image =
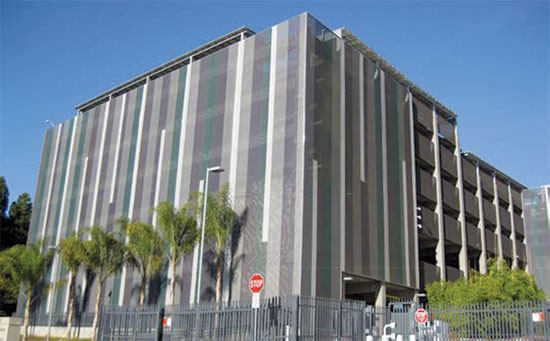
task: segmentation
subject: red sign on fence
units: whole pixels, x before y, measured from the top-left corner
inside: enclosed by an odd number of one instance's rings
[[[264,286],[264,279],[262,275],[257,273],[252,275],[249,281],[249,287],[251,291],[251,292],[256,294],[261,292]]]
[[[162,322],[162,326],[165,327],[171,327],[171,319],[172,321],[171,317],[163,317]]]
[[[542,312],[532,312],[532,321],[535,322],[544,322],[544,313]]]
[[[417,323],[422,324],[426,323],[428,319],[428,313],[426,310],[422,309],[418,309],[415,313],[415,319]]]

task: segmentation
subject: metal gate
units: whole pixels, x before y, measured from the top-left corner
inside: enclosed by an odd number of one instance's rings
[[[458,306],[430,306],[428,310],[428,324],[419,327],[419,339],[424,340],[460,340],[470,339],[501,340],[505,339],[550,340],[550,322],[548,318],[549,307],[547,302],[514,302],[488,303]]]
[[[415,334],[415,330],[414,311],[416,306],[414,302],[398,301],[394,302],[390,302],[387,308],[387,312],[389,315],[389,320],[396,323],[396,327],[393,332],[400,335],[408,335]]]
[[[161,331],[163,310],[156,307],[138,307],[124,306],[120,307],[112,306],[104,306],[101,311],[98,329],[98,339],[101,341],[113,340],[122,341],[130,340],[134,341],[157,340],[161,340]]]
[[[241,304],[233,303],[224,307],[208,306],[203,306],[193,309],[176,306],[167,308],[165,316],[165,326],[163,330],[163,340],[221,339],[226,340],[308,340],[331,339],[356,340],[364,338],[365,333],[364,302],[334,300],[292,296],[286,297],[276,297],[261,301],[260,308],[254,309],[248,304]]]
[[[387,308],[387,315],[388,319],[386,323],[395,322],[396,326],[393,332],[406,338],[415,334],[418,340],[500,340],[506,339],[539,340],[550,340],[550,305],[545,301],[537,301],[535,302],[516,302],[484,303],[465,305],[418,305],[412,302],[400,302],[390,303]],[[428,311],[428,322],[424,324],[418,324],[414,319],[414,313],[419,307]]]
[[[296,332],[297,339],[304,340],[357,340],[364,339],[367,326],[365,315],[365,311],[366,307],[365,302],[360,301],[323,299],[304,297],[295,297],[298,315],[298,328]]]
[[[293,300],[287,297],[283,298],[277,297],[261,302],[259,309],[252,309],[250,304],[233,303],[219,307],[215,305],[202,305],[196,308],[177,306],[167,307],[165,311],[165,325],[163,329],[163,340],[191,340],[214,339],[239,340],[243,339],[254,340],[268,339],[275,340],[282,340],[294,333],[298,322]]]
[[[100,340],[211,340],[359,340],[364,339],[366,326],[365,313],[365,302],[313,298],[294,296],[286,297],[276,297],[261,301],[260,307],[255,309],[248,303],[232,303],[221,306],[211,305],[203,305],[196,307],[170,306],[165,308],[149,307],[142,308],[130,307],[103,307],[101,314],[99,332]]]

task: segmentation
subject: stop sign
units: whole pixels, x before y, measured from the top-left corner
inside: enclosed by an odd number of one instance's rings
[[[428,319],[428,312],[424,309],[418,309],[415,313],[415,319],[417,323],[422,324],[426,323]]]
[[[249,281],[249,287],[251,291],[251,292],[256,294],[261,292],[264,286],[264,279],[262,275],[258,273],[252,275]]]

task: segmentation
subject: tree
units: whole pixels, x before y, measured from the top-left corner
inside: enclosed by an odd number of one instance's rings
[[[34,299],[47,291],[51,287],[47,286],[39,293],[36,292],[40,285],[53,258],[54,252],[53,250],[42,251],[43,242],[39,242],[26,245],[17,245],[5,250],[0,253],[0,285],[7,290],[17,292],[17,289],[20,285],[26,300],[23,323],[24,333],[23,341],[28,338],[28,332],[31,304]]]
[[[32,206],[29,195],[26,192],[19,196],[18,200],[14,202],[9,207],[9,190],[4,177],[0,177],[0,251],[8,248],[17,244],[25,244],[27,240],[28,228],[29,228]],[[10,315],[16,308],[18,290],[4,290],[0,288],[0,315]]]
[[[161,232],[162,238],[169,248],[168,254],[169,260],[170,272],[169,277],[170,277],[169,300],[170,304],[174,304],[176,279],[176,266],[183,255],[191,251],[196,244],[198,236],[197,226],[195,217],[189,214],[190,208],[190,204],[185,204],[181,209],[177,210],[171,202],[160,202],[154,209],[157,214],[157,218],[158,226]]]
[[[9,199],[9,190],[7,186],[5,178],[2,176],[0,176],[0,215],[2,218],[6,218],[7,216],[6,214],[8,209]]]
[[[9,198],[9,191],[4,177],[0,176],[0,251],[8,247],[9,228],[9,218],[7,214],[8,210]]]
[[[105,282],[109,277],[122,268],[124,261],[124,245],[113,232],[107,232],[99,226],[94,226],[87,229],[91,238],[83,243],[85,252],[84,262],[85,266],[95,274],[98,281],[98,284],[93,325],[93,341],[97,340],[97,330],[99,319],[99,311],[103,293],[103,286]]]
[[[66,339],[71,339],[72,319],[73,321],[75,295],[76,279],[79,269],[86,259],[86,253],[83,242],[79,234],[72,232],[70,236],[62,241],[61,248],[61,256],[63,261],[66,265],[70,272],[69,285],[69,313],[67,323]]]
[[[142,307],[145,302],[147,284],[150,277],[155,276],[160,270],[164,253],[163,243],[161,238],[157,231],[152,226],[139,221],[131,222],[126,218],[122,218],[118,220],[126,233],[127,238],[126,247],[126,259],[129,264],[136,267],[141,276],[139,303]]]
[[[9,212],[10,228],[10,238],[12,245],[19,244],[26,244],[27,238],[30,222],[32,210],[32,205],[30,195],[27,193],[23,193],[18,197],[17,201],[12,202],[10,206]]]
[[[229,196],[229,187],[227,183],[222,185],[218,192],[215,196],[208,195],[207,200],[206,223],[205,232],[206,240],[213,249],[216,269],[216,303],[220,303],[222,292],[223,267],[226,245],[228,239],[235,222],[236,215],[232,208],[232,205]],[[199,192],[194,192],[191,196],[192,200],[195,204],[195,211],[198,213],[202,212],[203,200],[201,200],[202,194]]]
[[[545,298],[544,292],[537,286],[533,276],[520,269],[512,269],[503,261],[498,261],[492,258],[488,262],[488,274],[481,274],[473,269],[469,279],[462,278],[452,282],[433,282],[426,287],[428,300],[430,304],[470,304],[482,302],[499,302],[528,301],[541,300]]]
[[[28,231],[30,223],[32,209],[32,205],[30,195],[26,193],[21,194],[16,201],[9,205],[9,191],[4,177],[0,177],[0,251],[17,244],[25,244],[27,240]]]
[[[19,291],[19,284],[18,280],[12,277],[10,266],[6,263],[11,261],[12,253],[16,252],[9,249],[0,252],[0,316],[9,316],[10,312],[14,311],[17,303],[17,299]]]

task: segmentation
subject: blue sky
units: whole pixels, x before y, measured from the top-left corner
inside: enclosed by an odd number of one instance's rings
[[[458,114],[460,141],[463,150],[470,150],[530,188],[550,183],[550,10],[548,1],[378,2],[285,1],[281,2],[198,2],[11,2],[1,1],[0,156],[0,174],[6,177],[13,201],[22,191],[34,194],[47,118],[59,124],[75,115],[74,106],[158,65],[243,25],[259,31],[307,10],[330,28],[347,27],[417,84]]]

